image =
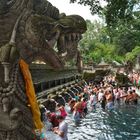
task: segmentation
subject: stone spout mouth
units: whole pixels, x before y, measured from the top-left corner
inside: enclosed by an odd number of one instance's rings
[[[82,39],[82,35],[87,29],[86,23],[84,19],[80,16],[76,15],[73,15],[69,16],[65,16],[62,18],[57,22],[57,26],[61,31],[60,35],[57,42],[58,54],[63,58],[64,56],[65,60],[73,59],[75,56],[77,52],[78,42]]]
[[[36,47],[35,46],[36,51],[38,51],[34,57],[42,57],[43,61],[47,63],[56,68],[63,68],[65,64],[65,61],[72,59],[77,57],[77,53],[78,51],[77,46],[78,48],[78,42],[82,39],[82,35],[86,30],[87,29],[85,20],[81,17],[77,15],[65,16],[59,19],[60,20],[55,20],[46,16],[42,16],[36,15],[32,18],[31,23],[33,23],[32,30],[35,34],[34,38],[35,37],[38,43],[38,45],[35,43]],[[40,36],[38,40],[37,34]],[[38,47],[40,44],[42,46]]]
[[[66,34],[61,34],[57,42],[58,54],[62,56],[60,57],[67,57],[68,59],[72,59],[75,55],[77,52],[78,42],[82,39],[82,35],[80,33],[76,32],[70,32]]]

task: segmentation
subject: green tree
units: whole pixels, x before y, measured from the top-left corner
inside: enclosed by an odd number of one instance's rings
[[[137,59],[136,58],[140,53],[140,46],[136,46],[131,52],[126,53],[126,61],[130,61],[133,62]]]
[[[90,11],[91,9],[92,14],[98,14],[103,16],[104,14],[106,21],[106,27],[104,24],[96,22],[92,23],[89,21],[87,21],[88,27],[88,29],[81,42],[81,48],[83,51],[83,58],[86,58],[86,62],[87,61],[92,58],[94,61],[99,62],[102,56],[105,60],[109,62],[113,59],[120,62],[125,60],[123,59],[126,58],[126,62],[130,57],[133,62],[136,57],[136,55],[134,52],[135,48],[138,48],[135,46],[140,46],[140,8],[140,0],[103,0],[106,2],[106,6],[103,7],[100,0],[71,0],[71,2],[77,2],[77,3],[86,5],[90,6]]]
[[[103,23],[95,21],[92,23],[91,21],[87,20],[87,31],[83,36],[83,38],[80,43],[80,49],[83,55],[84,61],[87,62],[89,61],[91,57],[90,54],[97,46],[97,42],[106,43],[110,42],[109,41],[109,40],[104,28],[106,27],[104,27],[105,25]]]
[[[71,0],[69,1],[73,3],[76,2],[80,4],[82,4],[86,6],[87,5],[89,6],[92,14],[94,14],[105,15],[106,19],[106,22],[109,27],[112,28],[112,26],[116,26],[116,24],[117,24],[119,20],[130,21],[132,18],[133,11],[139,8],[140,0],[104,0],[102,1],[106,2],[106,6],[103,7],[101,3],[103,2],[100,0]]]
[[[83,38],[80,43],[80,49],[82,53],[83,58],[85,63],[89,62],[92,58],[93,62],[98,63],[100,62],[102,57],[103,57],[105,61],[109,62],[113,62],[111,61],[115,60],[119,62],[125,61],[124,60],[124,58],[125,56],[118,55],[117,51],[116,46],[115,44],[111,44],[110,41],[110,37],[108,35],[107,29],[105,24],[95,21],[96,22],[87,21],[87,26],[88,30],[87,31],[84,35]]]
[[[114,42],[116,45],[118,51],[116,51],[120,54],[124,55],[128,52],[130,52],[136,47],[134,46],[139,46],[140,44],[140,37],[139,39],[140,33],[140,15],[137,13],[140,13],[140,12],[134,12],[133,17],[133,19],[126,24],[124,26],[123,23],[120,22],[117,29],[114,29],[114,36],[113,38]]]

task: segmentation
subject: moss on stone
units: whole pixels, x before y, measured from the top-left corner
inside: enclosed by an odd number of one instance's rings
[[[96,80],[94,79],[98,76],[103,77],[110,72],[108,71],[110,70],[96,70],[96,72],[94,73],[84,72],[83,77],[83,79],[87,80],[85,81]]]
[[[66,16],[62,18],[58,21],[59,23],[60,24],[66,27],[80,29],[86,30],[87,29],[85,20],[81,17],[77,15],[72,15],[70,16]]]

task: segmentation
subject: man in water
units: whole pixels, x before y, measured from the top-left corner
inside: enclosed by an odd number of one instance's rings
[[[68,140],[67,134],[68,130],[68,126],[64,119],[65,118],[60,115],[59,116],[58,114],[57,119],[59,122],[59,126],[53,129],[54,132],[58,135],[59,135],[59,138],[56,140]]]
[[[73,108],[74,109],[73,113],[73,117],[76,124],[77,123],[80,121],[81,114],[83,110],[82,109],[82,103],[80,97],[77,102],[75,104]]]
[[[112,111],[114,107],[113,102],[113,96],[111,91],[109,91],[111,90],[107,91],[106,95],[106,99],[107,103],[106,106],[109,111]]]
[[[132,95],[132,100],[135,105],[139,104],[138,103],[138,97],[139,99],[138,93],[137,95],[135,90],[133,90],[132,93],[133,97]]]
[[[97,100],[96,93],[92,92],[90,96],[90,103],[91,109],[92,111],[96,109]]]

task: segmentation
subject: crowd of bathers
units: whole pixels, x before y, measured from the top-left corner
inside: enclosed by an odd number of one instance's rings
[[[46,107],[43,107],[40,103],[40,107],[41,111],[43,117],[41,118],[43,122],[48,121],[52,124],[52,126],[51,130],[55,133],[60,136],[60,140],[67,140],[67,131],[68,127],[66,122],[65,121],[66,116],[67,118],[68,113],[71,113],[73,118],[74,122],[77,123],[84,117],[85,117],[88,112],[95,111],[96,109],[97,104],[104,110],[111,112],[114,108],[115,105],[119,105],[124,104],[130,105],[132,104],[137,105],[139,96],[136,92],[136,87],[133,86],[129,87],[118,87],[114,76],[109,75],[109,76],[104,77],[104,78],[101,82],[97,84],[91,81],[90,83],[85,82],[84,86],[81,86],[82,90],[80,91],[75,92],[75,94],[73,98],[71,96],[68,100],[67,104],[69,107],[69,111],[66,111],[64,106],[62,104],[56,103],[56,112],[50,112],[49,110],[43,109]]]
[[[140,86],[140,73],[138,72],[132,72],[128,74],[128,77],[135,87],[136,86]]]

